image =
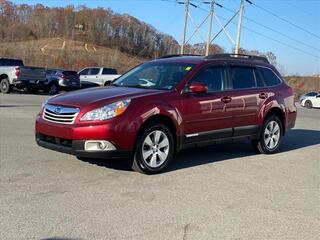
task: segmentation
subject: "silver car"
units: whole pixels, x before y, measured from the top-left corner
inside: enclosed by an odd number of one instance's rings
[[[59,93],[60,90],[73,90],[80,89],[81,87],[80,80],[79,76],[76,71],[70,71],[62,69],[47,68],[46,71],[46,91],[50,94],[54,94],[52,95]]]

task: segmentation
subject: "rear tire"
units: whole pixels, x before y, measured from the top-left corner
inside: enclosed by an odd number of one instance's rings
[[[1,80],[0,83],[0,89],[1,93],[3,93],[7,94],[11,92],[12,86],[11,86],[9,81],[8,78],[5,78]]]
[[[171,131],[166,125],[160,124],[153,124],[145,128],[138,138],[135,151],[134,158],[132,164],[132,169],[138,172],[148,174],[156,174],[162,171],[168,164],[172,159],[174,155],[175,148],[174,138]]]
[[[313,108],[312,102],[309,100],[308,99],[305,103],[305,107],[309,109]]]
[[[270,116],[265,120],[261,130],[260,138],[255,140],[252,140],[252,145],[255,150],[257,153],[270,154],[276,152],[280,144],[283,134],[283,128],[281,120],[276,116],[272,115],[273,116]]]
[[[47,92],[49,93],[47,94],[54,95],[55,95],[59,93],[59,84],[57,82],[53,82],[49,84]]]

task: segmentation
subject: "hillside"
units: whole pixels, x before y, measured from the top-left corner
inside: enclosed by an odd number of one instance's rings
[[[117,49],[113,49],[83,42],[57,38],[47,38],[49,39],[34,40],[5,43],[0,43],[0,57],[11,57],[23,59],[26,65],[48,67],[59,67],[78,71],[79,70],[84,67],[93,66],[103,66],[117,68],[120,73],[123,73],[133,67],[147,60],[146,59],[138,58],[122,52]],[[286,76],[286,80],[294,89],[297,97],[306,92],[315,90],[320,91],[320,76]]]
[[[108,48],[82,42],[69,40],[58,38],[54,38],[50,39],[46,39],[25,41],[6,43],[0,43],[0,56],[5,57],[14,57],[23,59],[26,65],[48,67],[60,67],[68,69],[77,70],[89,66],[104,66],[117,68],[122,73],[135,66],[143,61],[141,58],[137,58],[121,52],[117,49]]]
[[[294,89],[296,97],[298,97],[303,94],[310,91],[319,91],[320,93],[320,76],[287,76],[285,78],[289,85]]]

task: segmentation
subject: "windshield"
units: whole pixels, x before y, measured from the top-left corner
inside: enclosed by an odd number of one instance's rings
[[[194,64],[182,63],[161,63],[148,63],[138,66],[122,76],[112,83],[116,86],[129,87],[145,88],[152,89],[171,90],[180,83],[187,74],[194,66]]]

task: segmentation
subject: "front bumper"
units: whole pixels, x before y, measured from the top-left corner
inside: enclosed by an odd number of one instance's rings
[[[55,137],[39,133],[36,133],[36,141],[39,146],[52,150],[73,155],[78,157],[91,158],[108,159],[127,158],[131,156],[131,151],[118,150],[104,151],[85,151],[85,144],[86,140],[73,140]]]

